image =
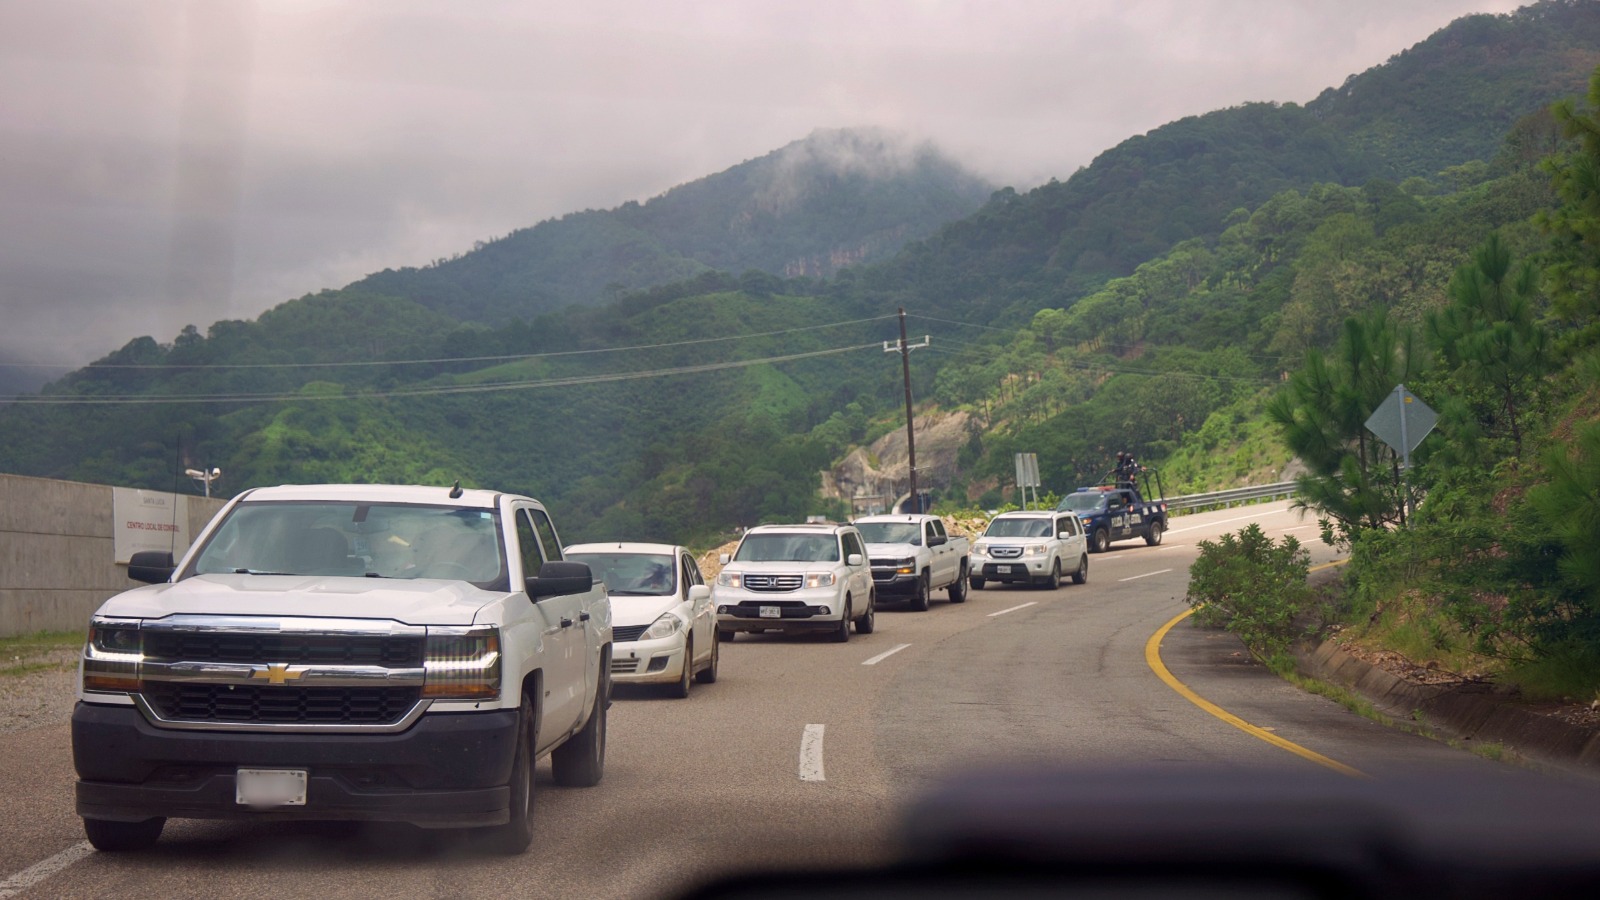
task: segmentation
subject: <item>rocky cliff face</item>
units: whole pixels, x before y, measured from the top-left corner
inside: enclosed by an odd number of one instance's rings
[[[863,514],[885,510],[909,488],[909,456],[904,428],[894,431],[866,447],[857,447],[831,470],[822,473],[822,493],[825,497],[842,499],[852,504],[853,511]],[[967,441],[975,424],[971,416],[963,412],[929,414],[914,418],[919,487],[942,487],[948,485],[955,472],[958,453]]]

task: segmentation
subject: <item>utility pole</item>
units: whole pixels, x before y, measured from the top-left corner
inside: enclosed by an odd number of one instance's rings
[[[917,512],[922,512],[918,490],[914,435],[914,424],[911,385],[909,370],[909,350],[928,347],[931,339],[926,334],[920,344],[908,345],[906,333],[905,311],[902,306],[898,311],[900,336],[897,344],[885,341],[883,346],[884,352],[900,352],[902,363],[907,430],[909,478],[909,492],[911,501]]]

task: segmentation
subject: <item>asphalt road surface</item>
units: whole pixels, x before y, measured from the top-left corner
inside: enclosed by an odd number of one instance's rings
[[[1311,520],[1278,503],[1176,518],[1159,548],[1128,541],[1090,559],[1089,583],[1052,590],[992,585],[958,606],[938,598],[927,613],[881,604],[876,633],[836,645],[819,638],[752,635],[722,646],[721,679],[677,701],[646,690],[620,690],[611,713],[606,777],[595,789],[556,788],[545,761],[537,773],[535,845],[523,857],[486,855],[465,835],[392,826],[173,821],[153,851],[104,855],[88,848],[73,809],[73,775],[67,722],[0,736],[0,900],[7,897],[384,897],[668,897],[713,875],[764,867],[801,868],[878,862],[894,854],[897,810],[914,795],[970,766],[1000,764],[1197,765],[1314,772],[1332,764],[1377,777],[1414,770],[1459,772],[1464,780],[1497,767],[1474,755],[1378,725],[1275,679],[1226,634],[1179,622],[1159,643],[1159,659],[1178,686],[1157,676],[1145,654],[1152,637],[1187,608],[1182,598],[1197,542],[1257,521],[1269,535],[1293,534],[1310,548],[1314,565],[1334,559]],[[1263,731],[1254,735],[1191,702],[1180,686]],[[1264,733],[1306,751],[1302,755],[1260,737]]]

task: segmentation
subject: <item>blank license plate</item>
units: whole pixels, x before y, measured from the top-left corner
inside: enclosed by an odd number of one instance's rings
[[[306,805],[307,770],[259,769],[239,768],[236,773],[236,803],[256,807],[293,806]]]
[[[764,618],[781,618],[782,613],[780,607],[772,606],[761,606],[759,609],[759,617]]]

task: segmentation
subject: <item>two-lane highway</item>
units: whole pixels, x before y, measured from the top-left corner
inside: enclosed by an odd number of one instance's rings
[[[1241,729],[1193,703],[1150,668],[1145,647],[1185,606],[1182,597],[1197,543],[1255,521],[1274,537],[1290,532],[1309,545],[1316,563],[1333,559],[1308,520],[1281,503],[1179,517],[1161,547],[1127,543],[1090,558],[1090,582],[1048,590],[992,585],[958,606],[938,597],[931,611],[917,613],[883,603],[876,632],[838,645],[821,639],[747,635],[724,645],[720,680],[676,701],[646,690],[620,691],[612,711],[606,776],[596,789],[558,789],[540,766],[534,847],[516,859],[485,855],[466,835],[377,826],[174,822],[152,852],[124,856],[86,851],[71,803],[70,745],[66,722],[0,737],[7,766],[0,770],[0,896],[100,897],[111,893],[173,897],[426,896],[652,897],[668,895],[709,875],[762,866],[801,867],[885,860],[893,851],[896,815],[906,800],[956,769],[997,763],[1200,765],[1314,771],[1320,765]],[[1232,637],[1183,621],[1165,635],[1159,655],[1174,680],[1254,726],[1376,777],[1414,767],[1449,768],[1467,779],[1493,765],[1431,741],[1384,728],[1283,683],[1251,661]]]

